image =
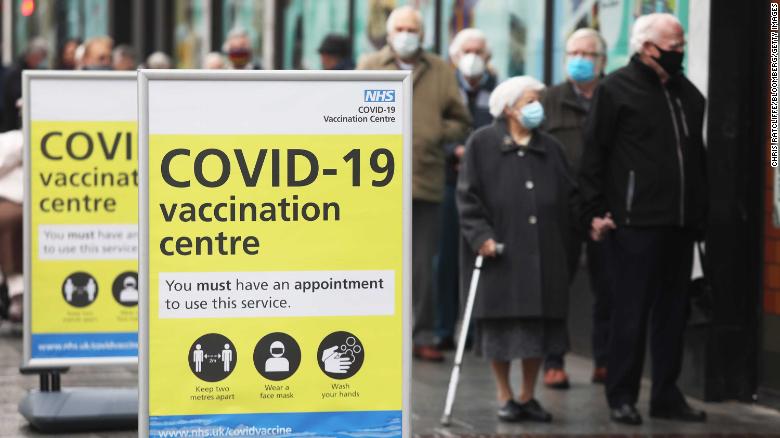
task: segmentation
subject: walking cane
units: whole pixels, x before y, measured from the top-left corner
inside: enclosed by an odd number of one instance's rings
[[[441,419],[441,424],[448,427],[451,423],[451,415],[458,384],[461,365],[465,348],[466,339],[470,324],[480,274],[483,262],[483,255],[478,255],[475,261],[474,271],[472,275],[466,304],[465,308],[453,367],[449,383],[445,404],[444,412]],[[499,255],[504,251],[504,244],[497,243],[496,246],[496,254]]]

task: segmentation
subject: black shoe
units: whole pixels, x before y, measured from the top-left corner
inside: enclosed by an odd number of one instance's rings
[[[443,351],[450,351],[455,349],[456,345],[452,336],[446,336],[438,339],[434,345],[438,350]]]
[[[517,422],[523,420],[523,412],[521,408],[517,403],[510,399],[506,402],[504,406],[500,408],[497,412],[497,416],[501,421],[508,422]]]
[[[686,403],[684,403],[674,408],[664,407],[651,407],[650,412],[650,417],[688,422],[705,422],[707,418],[706,412],[704,411],[694,409]]]
[[[642,425],[642,418],[641,416],[634,406],[627,404],[622,404],[619,408],[611,409],[611,419],[613,422],[630,425]]]
[[[527,402],[519,404],[519,406],[522,411],[525,418],[531,421],[541,422],[548,423],[552,421],[552,415],[548,412],[543,409],[539,402],[535,399],[532,399]]]

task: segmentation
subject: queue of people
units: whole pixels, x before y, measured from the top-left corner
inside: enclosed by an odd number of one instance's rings
[[[413,268],[412,272],[413,354],[419,360],[443,362],[443,351],[454,347],[457,317],[476,255],[486,258],[476,293],[473,332],[468,335],[473,352],[489,361],[496,385],[499,420],[552,422],[552,416],[535,397],[540,373],[546,387],[564,390],[570,385],[563,358],[569,348],[567,321],[569,290],[584,250],[593,299],[593,383],[604,383],[613,422],[636,425],[643,421],[636,407],[649,325],[652,380],[650,416],[685,421],[705,421],[706,413],[690,408],[676,383],[680,373],[693,243],[702,236],[707,206],[705,152],[702,135],[705,100],[681,71],[685,40],[680,22],[672,15],[656,13],[639,17],[633,26],[630,45],[633,55],[627,65],[605,76],[607,44],[595,29],[578,29],[566,40],[566,80],[549,88],[530,75],[499,81],[490,64],[492,50],[483,32],[464,28],[450,43],[449,62],[421,48],[425,30],[420,12],[408,5],[392,10],[387,20],[387,45],[357,62],[357,70],[411,70],[413,85],[412,182]],[[7,192],[6,180],[14,177],[12,148],[2,146],[0,158],[0,268],[8,286],[13,317],[21,319],[21,253],[20,241],[21,199]],[[58,56],[58,68],[134,70],[139,64],[133,49],[105,37],[66,42]],[[47,56],[47,42],[34,38],[3,88],[3,127],[18,134],[21,70],[41,67]],[[258,69],[247,32],[238,29],[229,34],[221,53],[209,53],[205,58],[203,68]],[[355,67],[350,39],[333,33],[317,48],[325,69],[347,70]],[[150,68],[171,68],[171,58],[160,52],[151,54],[143,63]],[[515,390],[510,379],[511,362],[521,362],[520,383]],[[0,142],[21,142],[21,136],[1,134]]]
[[[470,340],[475,353],[489,360],[497,388],[498,418],[503,421],[552,421],[552,417],[535,398],[537,377],[543,368],[545,385],[559,390],[570,387],[563,360],[569,345],[566,323],[569,289],[584,246],[594,303],[593,318],[594,383],[604,383],[613,422],[638,425],[643,421],[636,407],[649,322],[653,370],[650,417],[703,422],[707,415],[690,407],[677,386],[682,360],[682,345],[694,240],[701,239],[706,209],[705,155],[702,137],[703,97],[680,71],[686,41],[680,23],[673,15],[656,13],[637,18],[631,38],[632,57],[627,66],[605,76],[606,44],[596,30],[580,29],[566,41],[566,80],[548,89],[532,76],[512,77],[497,85],[489,64],[491,50],[481,31],[466,28],[454,38],[449,58],[456,69],[443,79],[440,59],[420,49],[423,32],[421,15],[410,7],[400,7],[387,20],[387,46],[359,62],[359,69],[411,69],[414,81],[413,352],[419,360],[442,361],[441,350],[453,347],[458,298],[464,291],[476,254],[487,258],[477,290],[474,312],[475,328]],[[516,392],[509,378],[512,360],[520,360],[522,372]],[[500,242],[507,249],[500,255],[495,251]]]

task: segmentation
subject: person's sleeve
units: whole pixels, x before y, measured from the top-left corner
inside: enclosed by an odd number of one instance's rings
[[[368,63],[369,58],[368,55],[364,54],[359,59],[356,68],[356,70],[366,70],[370,69]]]
[[[17,130],[13,130],[4,133],[0,133],[0,177],[4,176],[14,170],[21,167],[23,163],[23,135],[21,131]]]
[[[472,136],[467,142],[462,164],[458,177],[456,199],[460,221],[461,232],[474,252],[477,252],[484,242],[491,238],[495,240],[495,235],[482,198],[482,192],[477,164],[477,157]]]
[[[444,74],[444,81],[445,91],[444,89],[443,131],[442,139],[445,143],[452,142],[460,142],[464,140],[469,133],[472,123],[472,119],[466,107],[463,103],[455,76],[454,74]]]
[[[617,107],[608,90],[603,84],[596,89],[591,108],[586,120],[584,147],[578,180],[581,203],[579,210],[581,224],[589,229],[592,218],[603,216],[609,211],[604,191],[607,175],[607,162],[614,143],[614,132],[617,121]]]

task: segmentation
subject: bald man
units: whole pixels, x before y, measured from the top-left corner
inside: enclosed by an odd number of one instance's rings
[[[88,40],[84,43],[84,51],[83,56],[80,61],[80,69],[85,70],[113,70],[112,59],[113,40],[110,37],[104,36],[101,37],[95,37]]]

